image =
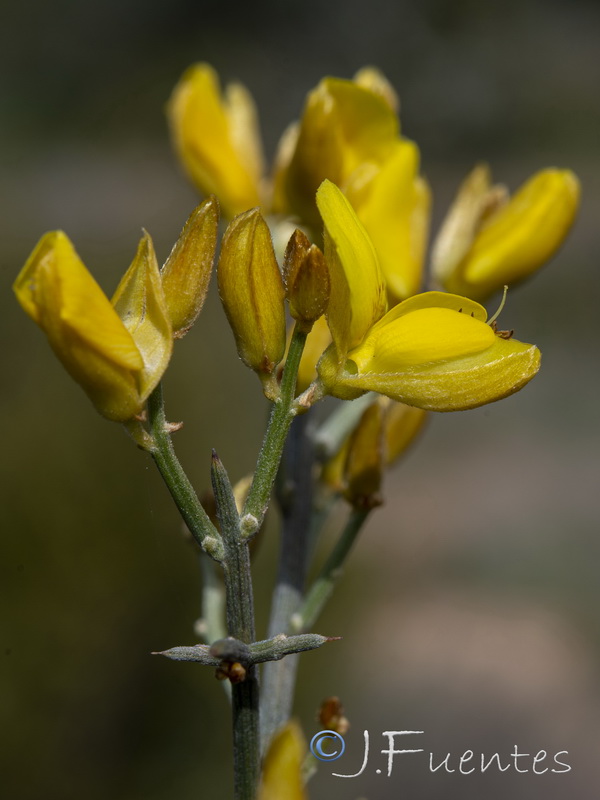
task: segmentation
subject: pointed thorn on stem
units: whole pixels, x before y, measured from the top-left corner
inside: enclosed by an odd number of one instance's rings
[[[164,426],[165,431],[170,434],[179,431],[183,427],[184,423],[182,422],[166,422]]]

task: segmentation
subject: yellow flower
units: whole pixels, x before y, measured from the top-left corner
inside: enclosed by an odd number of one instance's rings
[[[360,346],[348,352],[344,368],[339,369],[336,353],[332,349],[325,354],[318,367],[321,379],[331,395],[349,399],[371,389],[402,403],[433,411],[451,411],[472,408],[500,399],[519,390],[538,372],[540,361],[540,351],[534,346],[498,336],[486,322],[487,316],[484,309],[466,298],[446,293],[431,292],[415,296],[395,307],[374,326]]]
[[[264,212],[283,215],[278,224],[286,226],[291,218],[318,239],[319,215],[314,196],[323,180],[329,179],[344,192],[370,237],[386,283],[389,302],[394,305],[420,291],[429,229],[431,199],[429,185],[419,173],[419,152],[417,146],[400,135],[397,95],[384,76],[372,66],[361,69],[351,81],[327,76],[308,94],[300,120],[289,126],[280,140],[271,182],[265,180],[254,104],[245,90],[236,85],[227,89],[225,97],[221,97],[217,76],[207,64],[199,64],[187,71],[174,91],[169,112],[176,147],[188,173],[203,192],[214,191],[221,199],[228,218],[262,202]],[[488,169],[479,165],[464,182],[434,243],[431,262],[434,281],[449,291],[482,300],[501,287],[525,279],[551,257],[563,241],[575,217],[579,200],[579,183],[568,170],[546,169],[534,175],[508,203],[506,188],[492,184]]]
[[[327,76],[309,93],[300,122],[292,124],[282,136],[275,162],[272,197],[268,196],[254,107],[248,94],[240,86],[230,87],[221,99],[217,76],[207,64],[190,67],[176,87],[168,110],[176,148],[188,173],[201,191],[217,193],[228,218],[262,202],[264,210],[291,217],[317,234],[320,219],[314,197],[323,179],[329,179],[345,192],[367,230],[378,254],[391,301],[396,303],[419,290],[429,227],[430,190],[419,173],[419,152],[415,144],[401,137],[397,113],[398,99],[386,78],[373,67],[361,69],[351,81]]]
[[[282,141],[276,167],[274,198],[274,211],[298,216],[305,224],[317,226],[319,220],[314,198],[318,187],[326,177],[342,187],[356,170],[381,164],[392,154],[399,134],[399,124],[395,112],[380,90],[375,91],[354,81],[327,77],[308,95],[300,123],[287,131]]]
[[[330,180],[325,180],[318,189],[316,200],[325,227],[324,232],[325,254],[330,273],[331,291],[327,317],[333,340],[340,355],[361,342],[368,331],[386,310],[386,287],[373,244],[348,201],[339,189]]]
[[[46,234],[37,245],[14,284],[16,296],[23,308],[47,335],[50,345],[69,373],[82,387],[102,415],[114,421],[127,421],[140,412],[146,399],[160,379],[168,363],[172,346],[171,330],[151,240],[147,233],[141,241],[134,261],[123,279],[111,304],[79,258],[67,236],[60,231]]]
[[[316,366],[320,358],[331,343],[332,340],[330,331],[327,323],[325,317],[321,317],[316,321],[308,335],[301,359],[298,371],[297,384],[297,393],[299,394],[305,391],[309,386],[317,377],[317,373]],[[292,328],[289,333],[291,338]]]
[[[345,193],[369,235],[377,252],[386,283],[390,302],[396,303],[418,292],[421,284],[429,225],[431,198],[428,183],[418,174],[419,164],[419,152],[416,144],[402,138],[397,143],[392,153],[367,182],[361,174],[348,182]]]
[[[328,316],[333,342],[318,364],[319,377],[327,392],[343,399],[352,399],[371,389],[398,401],[425,409],[443,411],[466,409],[497,400],[518,390],[534,376],[539,368],[540,354],[535,346],[498,336],[493,328],[486,324],[487,314],[482,306],[464,297],[438,292],[417,295],[399,304],[386,314],[381,299],[381,274],[367,234],[344,196],[332,183],[326,181],[319,190],[317,200],[325,227],[325,244],[331,277],[331,297],[341,299],[337,306],[331,301]]]
[[[385,420],[385,457],[386,465],[391,465],[404,453],[423,430],[428,416],[427,412],[422,409],[398,403],[388,401],[388,405]]]
[[[380,502],[379,492],[384,469],[394,463],[407,449],[423,429],[428,414],[426,410],[391,401],[388,397],[376,396],[338,451],[323,466],[320,480],[332,490],[344,493],[349,502],[357,507],[366,508],[376,505]]]
[[[275,735],[270,745],[264,761],[262,780],[256,800],[307,800],[302,773],[302,768],[306,753],[306,746],[303,734],[297,722],[291,720]]]
[[[184,74],[175,88],[168,106],[168,116],[176,150],[189,176],[202,193],[217,195],[226,216],[230,218],[259,204],[264,166],[255,108],[251,96],[241,84],[232,84],[226,88],[225,97],[221,96],[218,77],[209,65],[201,63],[190,67]]]
[[[549,260],[563,242],[574,220],[579,204],[580,187],[576,176],[568,170],[545,169],[532,176],[508,202],[503,187],[492,186],[489,171],[485,166],[478,166],[464,181],[440,231],[433,249],[432,262],[434,277],[450,291],[459,292],[478,299],[483,299],[502,287],[523,280]]]
[[[385,409],[377,400],[366,409],[348,441],[345,459],[343,476],[345,484],[345,497],[355,509],[371,509],[382,504],[382,499],[380,493],[385,461]]]
[[[111,302],[115,310],[130,333],[143,359],[144,366],[139,376],[140,395],[142,402],[149,396],[166,370],[172,352],[173,342],[172,329],[152,240],[146,231],[140,241],[135,258],[120,282]]]

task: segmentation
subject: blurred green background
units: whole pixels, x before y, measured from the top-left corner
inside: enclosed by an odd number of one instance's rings
[[[230,715],[210,670],[149,656],[151,651],[194,641],[193,624],[199,613],[199,579],[194,550],[183,540],[177,515],[149,460],[133,446],[119,427],[100,419],[51,354],[43,336],[15,304],[9,285],[42,232],[59,227],[68,232],[85,262],[109,294],[133,256],[142,224],[150,231],[163,261],[197,198],[171,155],[163,110],[171,88],[190,62],[210,61],[225,80],[242,79],[256,97],[269,155],[285,125],[299,114],[305,93],[326,73],[348,77],[366,63],[379,65],[400,92],[404,132],[421,145],[424,172],[435,191],[434,219],[438,222],[464,173],[478,160],[490,160],[496,178],[513,188],[542,166],[572,167],[583,181],[582,215],[564,249],[536,279],[511,294],[501,322],[544,351],[543,371],[524,391],[499,404],[465,414],[440,415],[386,483],[387,504],[371,518],[336,597],[316,629],[344,640],[303,657],[296,710],[309,736],[320,729],[314,714],[324,696],[340,694],[352,726],[344,759],[322,768],[310,785],[313,800],[324,798],[532,798],[586,800],[600,793],[599,437],[598,302],[600,7],[591,0],[456,1],[356,0],[239,3],[111,0],[96,4],[64,0],[2,2],[0,115],[3,413],[1,580],[1,781],[7,797],[19,800],[230,798]],[[197,488],[207,487],[210,447],[216,447],[234,479],[251,471],[267,414],[257,380],[239,363],[214,288],[194,332],[178,344],[166,381],[167,415],[186,424],[175,442]],[[570,774],[430,774],[425,759],[399,761],[391,779],[374,772],[384,767],[382,730],[425,730],[417,746],[444,754],[527,752],[569,750]],[[260,631],[263,635],[277,547],[274,516],[254,564]],[[329,775],[359,769],[364,728],[371,732],[372,761],[362,777],[346,781]]]

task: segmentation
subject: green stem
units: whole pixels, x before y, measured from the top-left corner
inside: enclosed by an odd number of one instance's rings
[[[341,535],[334,548],[311,587],[302,605],[292,619],[294,633],[305,630],[312,626],[322,611],[333,591],[337,581],[341,576],[343,567],[356,538],[371,510],[353,510]]]
[[[218,566],[205,554],[200,552],[200,566],[202,574],[202,614],[198,628],[207,644],[210,644],[227,636],[225,625],[225,591],[223,582],[217,572]]]
[[[281,383],[281,392],[279,398],[274,402],[265,436],[258,459],[253,481],[245,504],[242,517],[244,536],[249,538],[259,530],[265,515],[290,425],[297,412],[293,408],[298,368],[306,340],[307,333],[296,324],[291,341]]]
[[[213,450],[211,477],[224,549],[223,569],[225,578],[227,625],[229,635],[247,644],[254,642],[255,632],[252,583],[248,542],[242,539],[239,518],[230,482],[224,467]],[[259,726],[259,692],[257,667],[248,666],[245,680],[232,685],[232,702],[235,794],[236,800],[254,800],[260,773]]]
[[[175,453],[165,416],[161,383],[159,383],[148,399],[148,418],[150,433],[152,439],[151,454],[183,519],[195,540],[212,557],[219,562],[223,556],[223,547],[218,533],[200,502],[196,493],[181,465]]]
[[[289,632],[290,620],[299,607],[304,593],[306,577],[313,488],[313,468],[314,458],[310,412],[294,420],[285,446],[283,458],[279,472],[282,486],[278,496],[282,517],[282,525],[280,551],[276,585],[274,591],[268,633],[269,638]],[[261,699],[261,746],[264,754],[274,733],[291,715],[299,656],[292,655],[280,661],[265,664],[263,671],[263,689]]]

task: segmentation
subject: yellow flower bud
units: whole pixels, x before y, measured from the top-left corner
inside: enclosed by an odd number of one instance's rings
[[[347,184],[346,195],[368,233],[375,247],[391,300],[396,303],[418,292],[421,284],[424,256],[427,243],[431,199],[428,184],[418,175],[419,161],[419,151],[415,144],[402,138],[397,144],[393,153],[368,180],[364,175],[356,174],[356,180]]]
[[[270,745],[264,762],[262,779],[256,800],[307,800],[302,773],[302,768],[306,753],[306,746],[303,734],[297,722],[290,721],[276,733]]]
[[[579,183],[575,175],[568,170],[546,169],[531,177],[508,202],[486,216],[486,206],[495,199],[488,188],[472,191],[468,185],[463,187],[444,227],[442,242],[436,249],[437,258],[436,273],[448,290],[463,293],[474,298],[484,298],[502,287],[523,280],[544,264],[562,244],[574,220],[579,204]],[[448,242],[453,228],[458,229],[456,254]],[[473,207],[484,211],[473,211]],[[461,222],[461,215],[467,218]]]
[[[256,372],[266,385],[275,368],[284,356],[286,338],[284,292],[283,280],[276,260],[268,226],[257,208],[236,217],[229,225],[223,239],[218,267],[219,293],[236,341],[238,352],[244,363]]]
[[[275,211],[296,214],[309,225],[318,225],[318,216],[314,201],[317,188],[327,178],[342,186],[356,169],[369,162],[380,164],[391,154],[398,135],[399,125],[394,111],[380,93],[372,91],[352,81],[326,77],[308,96],[299,129],[286,133],[285,145],[279,157],[279,171],[276,175]]]
[[[371,509],[383,503],[380,494],[384,466],[385,424],[385,412],[381,403],[376,401],[367,408],[349,439],[344,471],[346,486],[345,497],[355,509]]]
[[[45,333],[54,351],[74,380],[79,383],[102,415],[114,421],[127,421],[142,410],[144,399],[141,390],[141,376],[144,370],[144,359],[134,339],[101,289],[82,263],[67,236],[61,231],[45,234],[37,245],[14,284],[15,293],[22,307]]]
[[[157,385],[165,371],[171,356],[173,344],[172,332],[159,271],[152,240],[148,233],[144,232],[133,261],[129,268],[121,280],[112,299],[112,304],[127,329],[131,334],[143,358],[144,366],[139,375],[139,385],[141,396],[145,400]]]
[[[325,313],[329,299],[330,287],[329,271],[322,252],[317,246],[311,243],[303,232],[296,228],[289,241],[284,255],[283,274],[291,317],[311,327],[314,322]]]
[[[213,195],[194,210],[187,221],[169,257],[161,270],[161,277],[168,313],[174,336],[181,339],[193,325],[202,308],[207,294],[214,261],[217,240],[219,209],[217,199]]]
[[[320,378],[329,393],[344,399],[355,397],[362,392],[372,390],[404,403],[425,409],[439,411],[461,410],[476,407],[508,396],[523,387],[539,371],[540,351],[534,346],[498,336],[485,321],[487,316],[484,308],[466,298],[438,292],[430,292],[408,299],[394,308],[371,329],[362,344],[349,352],[345,365],[340,369],[338,355],[333,347],[326,352],[318,366]]]
[[[385,284],[373,244],[348,201],[337,187],[329,181],[323,181],[317,193],[317,204],[324,223],[325,255],[329,269],[331,282],[331,293],[327,316],[333,340],[341,357],[351,348],[358,345],[372,326],[384,313],[386,306]]]
[[[168,106],[168,115],[175,148],[189,176],[202,193],[218,195],[225,215],[230,217],[260,203],[260,184],[263,173],[263,162],[255,108],[251,96],[239,83],[227,87],[225,97],[221,97],[218,76],[208,64],[197,64],[187,70],[174,90]]]

